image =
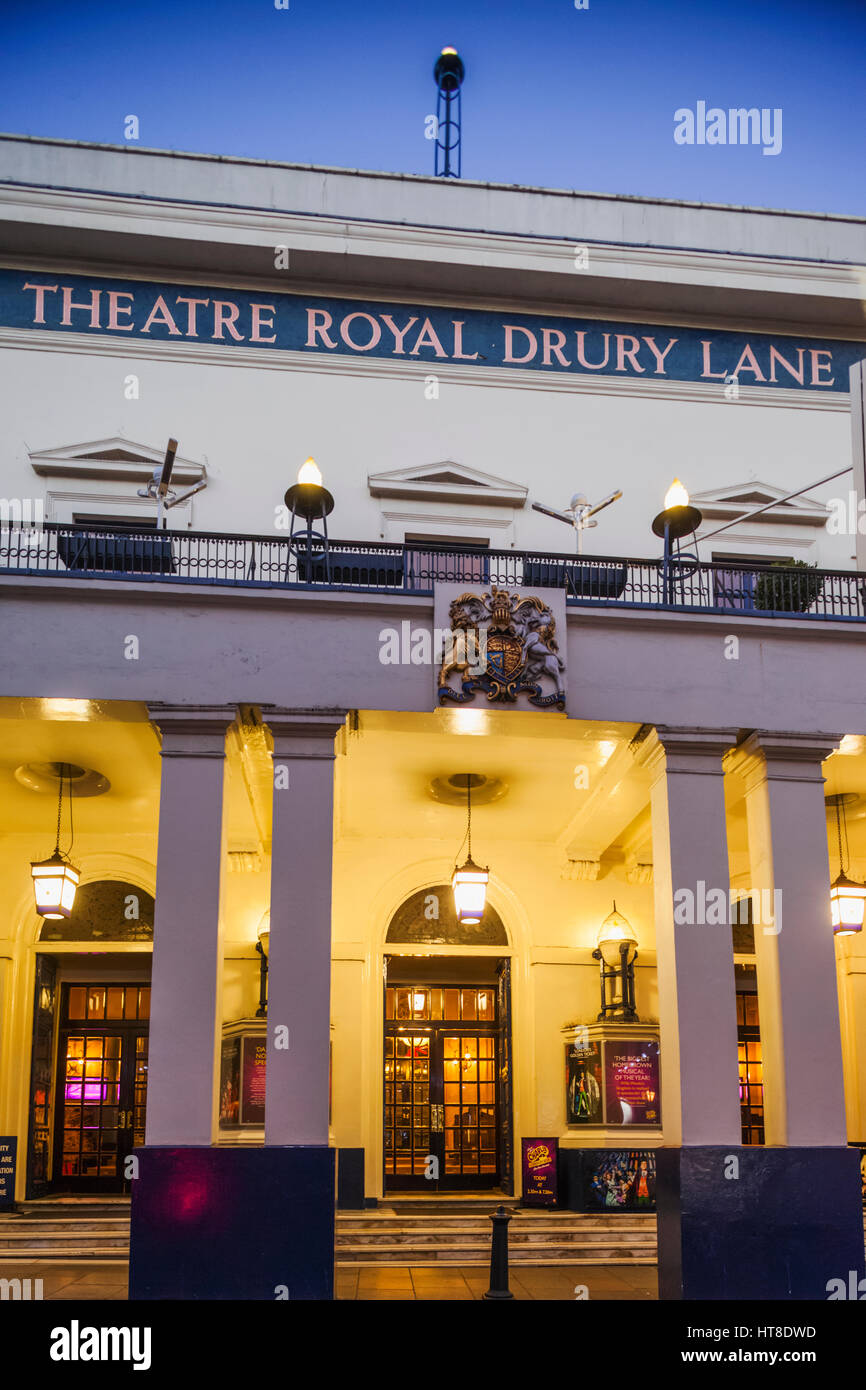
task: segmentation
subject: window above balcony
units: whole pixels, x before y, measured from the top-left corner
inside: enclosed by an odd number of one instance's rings
[[[164,459],[165,445],[151,446],[116,436],[108,438],[29,452],[30,465],[36,475],[45,481],[45,520],[67,525],[86,516],[92,524],[133,523],[140,516],[144,525],[155,516],[154,502],[138,497],[138,489],[146,483]],[[177,455],[173,474],[173,486],[186,487],[206,476],[206,465]],[[174,525],[193,525],[192,504],[181,504],[175,514]]]

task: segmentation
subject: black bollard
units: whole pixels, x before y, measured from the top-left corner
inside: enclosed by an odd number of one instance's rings
[[[490,1287],[482,1297],[487,1300],[508,1300],[514,1297],[509,1288],[508,1255],[508,1225],[512,1215],[501,1204],[490,1217],[493,1224],[490,1271]]]

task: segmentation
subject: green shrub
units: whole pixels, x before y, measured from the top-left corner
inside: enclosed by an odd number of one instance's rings
[[[756,609],[781,612],[804,612],[815,602],[821,591],[823,579],[816,571],[816,566],[797,560],[787,562],[775,562],[767,569],[760,572],[754,591],[754,605]]]

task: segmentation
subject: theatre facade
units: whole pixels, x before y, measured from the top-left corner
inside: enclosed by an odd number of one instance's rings
[[[861,1153],[866,1153],[866,785],[863,380],[864,222],[2,137],[0,141],[0,339],[4,403],[0,548],[0,1204],[64,1195],[131,1194],[131,1297],[331,1298],[335,1208],[371,1209],[402,1197],[530,1196],[557,1174],[559,1203],[574,1210],[658,1210],[660,1293],[667,1298],[826,1298],[829,1281],[864,1275]],[[579,530],[575,494],[604,507]]]

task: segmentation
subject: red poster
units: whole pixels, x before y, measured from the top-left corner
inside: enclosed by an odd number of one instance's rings
[[[265,1120],[266,1037],[262,1036],[248,1036],[243,1037],[242,1088],[241,1124],[263,1125]]]

